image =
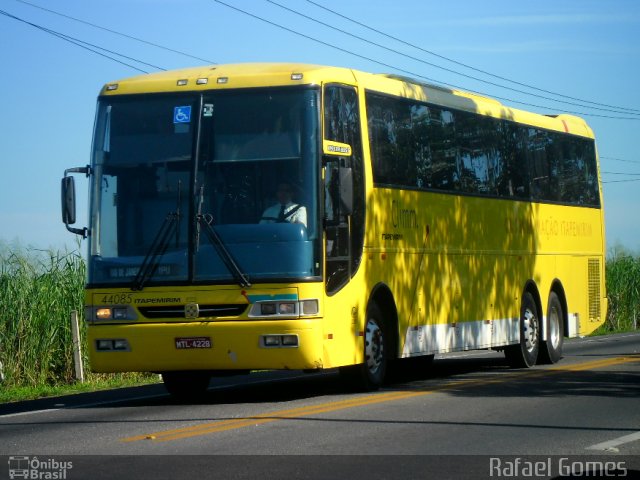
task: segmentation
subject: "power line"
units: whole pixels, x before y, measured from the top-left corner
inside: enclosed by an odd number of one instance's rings
[[[631,173],[619,172],[615,172],[601,171],[602,174],[612,175],[616,175],[635,176],[640,176],[640,173]]]
[[[3,10],[0,10],[0,14],[12,19],[28,25],[79,47],[128,67],[133,69],[142,73],[148,73],[147,71],[113,57],[102,52],[106,52],[129,60],[161,70],[165,70],[165,69],[119,53],[64,34],[23,19]]]
[[[15,0],[21,3],[94,27],[136,41],[169,51],[207,62],[214,63],[209,60],[194,56],[187,53],[166,47],[129,35],[110,29],[67,15],[34,4],[23,0]],[[89,43],[26,21],[24,22],[69,42],[110,59],[118,62],[142,72],[147,73],[142,70],[87,47],[87,45],[137,62],[160,70],[165,70],[162,68],[136,59]],[[360,40],[380,47],[396,53],[447,71],[503,88],[507,88],[523,94],[531,95],[553,101],[559,101],[550,98],[529,93],[483,80],[448,69],[405,54],[370,41],[361,37],[356,36],[342,30],[331,27],[343,33],[354,37]],[[414,73],[405,71],[397,68],[360,55],[354,54],[355,55],[368,60],[392,68],[436,82],[443,83],[436,80],[421,76]],[[285,9],[309,19],[318,22],[316,20],[277,3],[271,0],[266,0],[271,3]],[[541,106],[500,97],[495,97],[497,98],[520,104],[531,106],[538,108],[548,108]],[[311,40],[318,41],[317,39],[304,35],[272,22],[267,22],[296,34],[301,35]],[[580,115],[588,115],[609,118],[618,118],[616,117],[606,116],[577,112],[567,112],[570,113],[576,113]],[[326,45],[343,51],[347,51],[325,42],[320,42]],[[358,24],[361,23],[343,16],[336,12],[330,11]],[[320,4],[306,0],[320,8],[324,8]],[[619,113],[623,112],[603,109],[597,109]],[[221,2],[217,2],[231,8],[236,8]],[[23,20],[9,14],[13,18],[17,20],[24,21]],[[568,102],[562,102],[573,104],[571,105],[586,106]],[[239,9],[235,9],[243,13],[250,14]],[[252,15],[257,18],[266,21],[265,19]],[[384,34],[374,29],[370,29],[379,33]],[[585,106],[588,108],[597,108]]]
[[[601,171],[601,174],[606,175],[613,175],[629,177],[640,177],[640,173],[616,172],[605,171]],[[620,180],[613,180],[603,181],[602,184],[617,183],[624,183],[635,182],[640,181],[640,178],[627,178]],[[640,161],[634,161],[614,158],[608,157],[599,157],[602,159],[607,159],[620,161],[632,163],[640,163]]]
[[[365,60],[409,75],[409,76],[421,78],[431,82],[437,83],[461,90],[464,90],[481,95],[490,97],[512,103],[548,110],[549,107],[533,104],[495,95],[489,95],[479,92],[475,92],[469,89],[421,75],[374,59],[354,52],[322,40],[310,36],[284,26],[226,3],[220,0],[212,0],[217,3],[273,26],[289,32],[312,41]],[[565,111],[564,113],[610,119],[639,121],[640,117],[623,117],[572,111]]]
[[[166,69],[145,62],[70,36],[28,21],[0,9],[0,14],[38,29],[77,46],[143,73],[149,73],[94,49],[94,48],[161,70]],[[330,47],[391,68],[395,67],[348,51],[342,48],[300,33],[222,2],[215,0],[216,2],[277,27]],[[124,37],[177,53],[208,62],[208,60],[203,59],[124,34],[43,8],[22,0],[15,0],[43,10],[120,35]],[[613,172],[603,171],[601,173],[607,175],[640,176],[640,173]],[[640,161],[636,161],[604,156],[600,159],[632,163],[640,163]],[[632,179],[604,181],[601,183],[623,183],[640,181],[640,177]],[[266,1],[309,19],[315,20],[300,13],[283,6],[271,0]],[[350,35],[367,42],[379,46],[379,45],[356,36]],[[431,81],[438,81],[429,78],[416,75]],[[515,102],[532,106],[536,106],[522,102]],[[310,3],[317,5],[314,1],[306,0]],[[413,75],[417,74],[410,72],[404,72]],[[342,32],[348,34],[347,32],[337,29]]]
[[[640,161],[634,160],[623,159],[605,156],[600,156],[600,160],[601,159],[612,161],[616,161],[620,162],[631,163],[640,164]]]
[[[623,183],[636,182],[640,181],[640,179],[629,179],[625,180],[619,180],[605,181],[601,182],[604,184],[617,183]]]
[[[460,72],[456,70],[444,67],[389,47],[354,34],[312,17],[281,4],[273,0],[265,0],[269,3],[296,15],[348,36],[398,55],[402,56],[417,62],[469,79],[522,94],[554,102],[596,110],[627,115],[636,115],[640,116],[640,113],[636,113],[615,109],[596,107],[591,106],[564,100],[560,100],[546,96],[529,92],[497,83]],[[309,2],[315,4],[314,2]]]
[[[187,57],[212,64],[216,64],[216,62],[199,57],[168,47],[161,45],[120,32],[68,15],[37,5],[24,0],[14,0],[16,1],[30,6],[80,23],[117,35],[142,43]]]
[[[133,66],[99,51],[92,49],[95,48],[136,62],[145,65],[164,71],[165,69],[102,47],[70,36],[28,21],[0,9],[0,14],[9,18],[31,26],[77,46],[143,73],[149,73],[139,68]],[[436,80],[409,72],[361,55],[350,52],[340,47],[314,38],[288,28],[227,4],[219,0],[214,0],[216,2],[245,14],[262,21],[295,34],[330,47],[356,56],[372,62],[432,81],[442,83]],[[157,47],[162,48],[194,58],[199,58],[177,51],[150,43],[143,40],[113,31],[99,26],[94,26],[131,39],[143,42]],[[633,173],[601,171],[602,174],[613,175],[640,176],[640,173]],[[637,182],[640,178],[633,178],[634,179],[603,181],[602,184]],[[602,156],[599,158],[615,161],[634,163],[640,163],[640,161],[636,161],[610,157]],[[539,106],[513,100],[505,99],[513,102],[540,108],[545,108]],[[42,8],[21,0],[15,0],[19,2],[31,5],[37,8]],[[276,3],[270,0],[266,0],[271,3],[291,11],[291,10]],[[585,115],[600,116],[602,115],[582,114]],[[88,23],[81,20],[73,19],[84,23]],[[620,118],[618,117],[604,117],[607,118]],[[59,13],[51,11],[51,13]],[[311,3],[315,3],[308,0]]]
[[[631,112],[640,112],[640,110],[626,107],[622,107],[601,103],[591,101],[555,92],[537,87],[489,72],[455,60],[426,49],[376,29],[368,25],[362,23],[338,12],[330,9],[312,0],[306,0],[307,2],[333,14],[385,37],[428,54],[455,64],[486,75],[534,90],[560,97],[585,103]]]

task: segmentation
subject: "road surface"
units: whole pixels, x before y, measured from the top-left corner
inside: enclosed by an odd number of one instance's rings
[[[69,478],[156,478],[466,478],[553,478],[561,474],[599,472],[604,476],[634,478],[640,467],[640,333],[565,341],[564,357],[558,364],[519,370],[507,368],[503,355],[492,350],[439,356],[431,366],[407,365],[408,370],[380,391],[367,393],[350,392],[335,373],[270,372],[214,380],[205,398],[200,403],[180,404],[167,395],[161,384],[0,406],[0,453],[8,462],[0,465],[0,479],[25,466],[25,458],[40,473],[63,472]]]

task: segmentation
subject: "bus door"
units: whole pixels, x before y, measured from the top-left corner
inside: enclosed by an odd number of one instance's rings
[[[331,295],[340,290],[355,273],[361,261],[364,238],[364,179],[359,107],[357,91],[354,87],[332,84],[324,87],[324,138],[323,142],[324,200],[325,247],[326,255],[326,292]]]

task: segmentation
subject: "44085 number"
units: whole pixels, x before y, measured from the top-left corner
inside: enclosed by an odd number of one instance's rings
[[[118,294],[107,294],[102,297],[101,302],[103,304],[132,304],[132,294],[128,293],[120,293]]]

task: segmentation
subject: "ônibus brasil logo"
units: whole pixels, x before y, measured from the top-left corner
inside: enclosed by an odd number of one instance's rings
[[[73,468],[72,462],[68,461],[60,461],[50,458],[42,460],[37,457],[21,456],[10,456],[8,461],[9,477],[11,479],[21,478],[26,479],[49,480],[63,480],[67,479],[67,471]]]

